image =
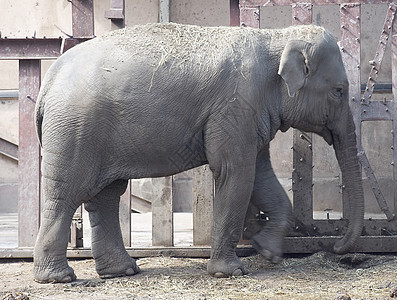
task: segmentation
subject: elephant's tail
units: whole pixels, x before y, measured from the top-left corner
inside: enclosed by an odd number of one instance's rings
[[[42,145],[42,126],[44,114],[44,102],[42,90],[41,90],[38,97],[36,101],[35,111],[34,120],[36,128],[36,132],[39,140],[40,145]]]
[[[57,75],[57,70],[60,68],[56,65],[59,65],[59,58],[55,63],[51,65],[46,74],[43,81],[37,98],[35,108],[34,121],[36,126],[36,130],[40,145],[42,145],[42,125],[44,116],[45,100],[54,81]]]

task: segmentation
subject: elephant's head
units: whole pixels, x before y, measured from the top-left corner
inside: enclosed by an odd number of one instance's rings
[[[349,228],[344,238],[335,244],[334,249],[335,253],[344,253],[350,250],[361,234],[364,216],[364,202],[361,173],[361,168],[357,154],[355,127],[349,104],[349,85],[339,48],[334,38],[325,31],[318,39],[311,42],[299,40],[290,40],[286,45],[282,53],[278,73],[285,83],[283,106],[283,121],[287,127],[291,126],[304,131],[317,133],[325,139],[329,144],[333,145],[342,174],[348,201],[350,205],[349,219]]]

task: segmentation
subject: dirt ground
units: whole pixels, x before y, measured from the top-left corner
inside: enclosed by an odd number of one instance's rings
[[[206,272],[207,259],[175,258],[160,257],[139,259],[138,263],[142,272],[136,276],[101,280],[95,272],[93,260],[71,260],[70,264],[74,269],[78,277],[77,281],[67,284],[38,284],[33,281],[31,272],[33,263],[29,261],[0,260],[0,299],[129,299],[306,299],[391,299],[397,295],[397,256],[389,255],[349,254],[343,256],[322,252],[309,256],[287,257],[278,265],[270,264],[260,256],[242,258],[251,273],[242,277],[216,279],[209,276]]]

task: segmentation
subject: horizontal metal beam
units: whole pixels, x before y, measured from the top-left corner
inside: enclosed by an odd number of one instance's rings
[[[18,161],[18,147],[17,145],[6,140],[0,137],[0,154],[8,157],[14,160]]]
[[[19,96],[18,91],[19,90],[0,90],[0,99],[15,99],[17,100]]]
[[[298,253],[312,253],[320,251],[326,251],[333,252],[333,247],[336,242],[341,239],[338,237],[289,237],[285,239],[285,252],[283,252],[287,254]],[[390,253],[397,252],[397,236],[370,236],[366,237],[360,237],[355,246],[352,252],[371,253]]]
[[[60,56],[61,52],[62,38],[46,38],[34,39],[0,38],[0,60],[8,60],[31,59],[54,59]]]
[[[310,237],[333,236],[340,236],[344,235],[347,229],[349,220],[345,219],[338,219],[340,220],[332,219],[315,219],[313,220],[306,220],[307,224],[300,223],[295,224],[296,227],[288,233],[288,236],[293,237]],[[385,215],[384,219],[365,219],[364,222],[363,235],[368,236],[382,236],[397,235],[397,222],[394,218],[392,221],[388,221]]]
[[[340,5],[352,3],[369,4],[389,4],[395,2],[392,0],[240,0],[240,7],[248,7],[271,6],[290,6],[296,4],[308,3],[314,5]]]
[[[164,256],[175,257],[183,257],[206,258],[210,257],[211,250],[209,246],[200,247],[194,246],[196,247],[160,247],[138,248],[125,248],[130,256],[135,258],[152,257]],[[33,258],[33,248],[16,248],[10,249],[0,249],[0,258]],[[92,258],[92,253],[90,248],[80,248],[78,249],[67,249],[67,258]],[[236,252],[241,257],[253,255],[257,252],[250,246],[239,246]]]
[[[211,247],[151,247],[149,248],[126,248],[129,255],[135,258],[166,256],[173,257],[183,257],[210,258]],[[334,244],[341,238],[332,236],[330,237],[289,237],[285,238],[285,254],[303,253],[312,253],[320,251],[327,251],[332,252]],[[353,251],[351,252],[368,253],[366,252],[377,253],[390,253],[397,252],[397,236],[369,236],[365,237],[360,237]],[[0,250],[0,259],[15,258],[33,258],[33,248],[16,248],[10,249],[4,248]],[[80,248],[78,249],[67,249],[67,258],[92,258],[92,253],[90,248]],[[237,255],[241,257],[255,255],[256,251],[250,246],[237,246]]]

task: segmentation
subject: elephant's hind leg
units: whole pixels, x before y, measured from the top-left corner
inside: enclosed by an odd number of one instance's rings
[[[61,282],[70,282],[76,279],[73,269],[68,266],[66,255],[66,251],[68,242],[68,237],[73,214],[79,205],[69,202],[64,199],[72,196],[68,194],[69,189],[67,182],[58,181],[43,177],[43,191],[46,199],[42,216],[41,226],[39,232],[36,242],[34,253],[34,280],[40,283]]]
[[[136,264],[134,259],[129,256],[124,247],[122,237],[119,221],[119,206],[120,196],[125,192],[127,184],[127,180],[117,180],[106,187],[89,202],[85,204],[85,208],[89,213],[90,222],[92,230],[92,252],[96,265],[96,269],[101,278],[107,278],[123,276],[130,276],[140,272]]]
[[[258,157],[255,184],[251,198],[251,203],[257,207],[269,217],[262,229],[252,237],[252,244],[256,250],[271,262],[276,263],[280,261],[283,253],[283,242],[285,236],[291,227],[292,223],[292,205],[286,193],[276,177],[271,166],[268,150],[266,148]]]

